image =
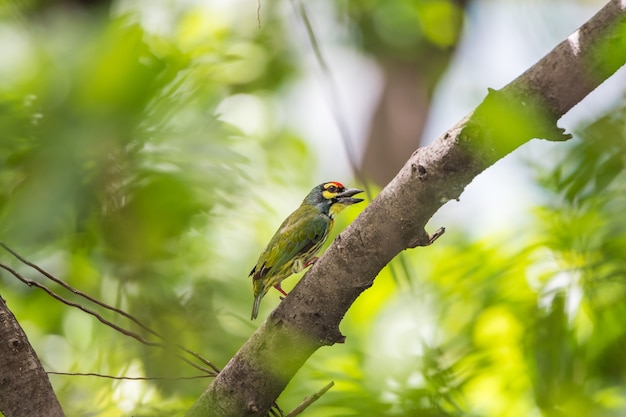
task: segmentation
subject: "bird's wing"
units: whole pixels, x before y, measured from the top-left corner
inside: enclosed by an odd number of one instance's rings
[[[323,243],[328,234],[330,227],[331,219],[327,216],[321,214],[317,215],[312,218],[308,216],[299,214],[295,212],[287,219],[283,223],[261,255],[256,265],[253,269],[250,275],[255,279],[259,279],[265,276],[273,269],[278,269],[297,257],[307,253],[312,250],[314,246]]]

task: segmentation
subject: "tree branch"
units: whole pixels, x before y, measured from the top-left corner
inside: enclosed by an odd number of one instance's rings
[[[339,330],[339,324],[348,309],[361,292],[370,287],[379,271],[400,252],[408,248],[427,245],[431,240],[423,228],[433,214],[450,199],[456,199],[475,176],[516,148],[534,138],[564,140],[568,138],[555,126],[558,119],[626,62],[626,1],[613,0],[578,30],[522,75],[501,90],[491,92],[477,109],[429,146],[416,151],[397,175],[347,229],[339,235],[323,256],[313,266],[289,295],[257,330],[216,378],[188,412],[187,417],[218,416],[266,416],[271,406],[293,376],[316,349],[345,340]]]
[[[53,390],[47,375],[21,327],[12,313],[8,308],[4,300],[0,296],[0,349],[0,413],[7,417],[33,417],[38,416],[63,417],[64,413]]]

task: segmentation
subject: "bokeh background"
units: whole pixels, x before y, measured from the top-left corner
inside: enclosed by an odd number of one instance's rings
[[[499,89],[529,67],[602,7],[603,1],[443,0],[230,1],[221,0],[149,1],[7,0],[0,2],[0,240],[78,289],[132,314],[171,341],[195,350],[222,368],[261,322],[249,322],[252,294],[248,273],[274,230],[314,185],[331,179],[368,189],[372,197],[389,181],[418,146],[427,144],[479,104],[489,87]],[[626,139],[624,99],[626,76],[623,69],[563,118],[560,125],[575,135],[569,143],[531,142],[479,176],[456,202],[447,203],[431,220],[430,231],[445,225],[448,232],[431,247],[404,252],[391,263],[352,307],[341,326],[348,342],[316,352],[277,401],[286,412],[332,380],[336,385],[303,414],[311,416],[623,416],[626,412],[626,239],[624,154]],[[148,348],[1,272],[0,293],[19,320],[47,370],[129,376],[192,376],[200,373],[178,358],[174,349]],[[67,416],[181,416],[211,379],[126,381],[93,377],[50,375]],[[300,10],[303,3],[326,65],[316,57]],[[44,279],[3,251],[0,260],[36,280]],[[336,221],[335,234],[358,215],[364,204],[347,209]],[[262,303],[261,320],[280,300],[271,293]],[[149,338],[148,334],[104,310],[100,314]],[[295,276],[284,283],[287,290],[298,280]],[[72,295],[48,283],[69,299]]]

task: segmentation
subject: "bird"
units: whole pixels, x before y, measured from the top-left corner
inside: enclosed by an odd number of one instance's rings
[[[363,201],[363,199],[352,197],[364,191],[356,188],[346,188],[341,182],[331,181],[320,184],[312,189],[296,210],[285,219],[260,255],[256,264],[248,275],[252,277],[254,298],[251,321],[257,317],[260,304],[262,299],[272,287],[276,288],[285,298],[288,294],[281,288],[281,282],[292,274],[299,272],[312,264],[318,259],[315,255],[324,243],[332,228],[334,221],[334,216],[346,207]]]

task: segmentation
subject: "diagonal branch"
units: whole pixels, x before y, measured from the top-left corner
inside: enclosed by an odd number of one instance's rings
[[[556,127],[556,121],[626,62],[626,1],[612,0],[577,31],[522,75],[501,90],[491,92],[477,109],[429,146],[416,151],[397,175],[347,229],[340,235],[288,296],[249,339],[187,413],[187,417],[218,416],[265,416],[272,404],[301,366],[319,347],[343,341],[339,325],[345,313],[361,292],[373,285],[376,275],[392,258],[405,249],[427,245],[432,238],[424,231],[425,224],[442,205],[451,199],[457,199],[467,185],[481,172],[513,150],[534,138],[565,140],[569,138]]]

